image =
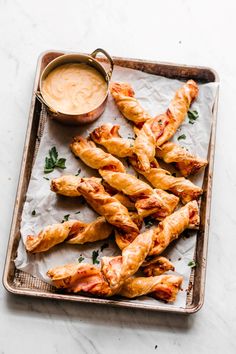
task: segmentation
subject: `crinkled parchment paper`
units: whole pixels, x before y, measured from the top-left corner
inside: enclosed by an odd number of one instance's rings
[[[98,217],[96,213],[85,204],[81,204],[81,199],[58,196],[50,190],[50,182],[43,177],[56,178],[63,174],[76,174],[81,167],[80,176],[98,176],[97,171],[87,167],[71,153],[69,147],[72,137],[78,134],[85,136],[95,128],[99,126],[104,122],[109,122],[120,125],[122,137],[134,137],[132,126],[119,112],[110,96],[104,113],[96,122],[83,127],[66,127],[48,118],[46,122],[38,153],[33,168],[22,216],[21,229],[21,238],[15,263],[16,267],[47,282],[50,282],[46,275],[47,270],[53,267],[77,261],[80,254],[85,258],[84,262],[92,263],[91,255],[93,250],[99,250],[98,260],[103,256],[120,254],[119,250],[115,245],[114,241],[109,239],[109,247],[100,252],[101,245],[107,242],[106,240],[84,245],[70,245],[63,243],[42,254],[31,255],[26,252],[23,243],[28,235],[37,233],[45,226],[55,223],[60,223],[65,215],[70,214],[70,219],[80,219],[84,221],[91,221]],[[179,81],[153,75],[139,71],[116,66],[113,73],[112,81],[126,81],[130,83],[136,92],[136,96],[146,110],[154,116],[165,111],[175,92],[183,83]],[[179,135],[186,134],[186,139],[178,142],[201,157],[206,159],[211,131],[212,110],[217,89],[217,83],[201,84],[199,96],[190,109],[196,109],[199,113],[199,117],[194,124],[189,124],[188,117],[172,139],[176,142]],[[196,240],[196,232],[192,232],[188,238],[182,237],[170,245],[166,253],[176,267],[176,272],[184,276],[183,288],[187,289],[191,270],[187,263],[193,259]],[[52,173],[45,175],[43,171],[45,158],[48,154],[48,150],[55,145],[60,157],[66,158],[66,170],[55,169]],[[181,291],[178,296],[176,302],[169,306],[180,307],[185,307],[186,301],[186,291]],[[131,301],[150,303],[158,301],[145,296]],[[203,180],[203,172],[194,178],[194,183],[201,185]],[[135,174],[131,167],[127,167],[129,172]],[[35,215],[31,214],[35,209]]]

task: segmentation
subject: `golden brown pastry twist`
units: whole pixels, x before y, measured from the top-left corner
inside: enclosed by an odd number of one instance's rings
[[[144,261],[144,262],[142,265],[142,270],[145,275],[146,276],[150,277],[151,276],[156,276],[161,275],[166,272],[172,270],[170,271],[174,271],[175,269],[174,265],[165,257],[161,256],[157,256],[149,260]]]
[[[92,208],[99,214],[104,216],[109,223],[124,231],[129,232],[138,232],[138,228],[136,224],[132,220],[126,207],[121,204],[117,199],[111,196],[106,192],[105,193],[104,187],[93,179],[85,178],[87,179],[82,179],[78,186],[78,190]]]
[[[112,294],[111,290],[108,284],[104,278],[102,273],[97,267],[90,264],[82,263],[78,264],[69,264],[51,269],[47,272],[47,276],[50,277],[54,286],[60,289],[65,289],[69,292],[77,293],[82,292],[89,293],[98,296],[111,296]]]
[[[175,167],[180,171],[183,176],[188,176],[192,174],[196,174],[202,168],[206,166],[208,162],[205,160],[193,155],[193,154],[189,153],[186,149],[172,142],[167,142],[162,145],[156,149],[156,155],[157,157],[162,159],[167,163],[174,163]]]
[[[157,228],[153,229],[153,233],[154,233],[153,237],[154,243],[149,255],[158,255],[162,253],[173,240],[177,239],[182,232],[186,229],[194,229],[198,228],[199,224],[199,210],[198,205],[196,201],[192,201],[186,204],[186,205],[167,217],[161,222],[159,224]]]
[[[175,302],[177,294],[180,289],[183,280],[183,276],[171,275],[159,275],[161,276],[146,277],[142,277],[130,278],[125,281],[119,293],[121,295],[128,298],[134,298],[140,296],[149,294],[151,296],[157,299],[163,300],[169,302]]]
[[[153,244],[153,234],[152,230],[147,230],[147,231],[138,235],[127,247],[122,250],[122,255],[115,257],[102,257],[102,271],[105,277],[111,288],[116,290],[120,289],[125,280],[131,276],[136,273],[136,272],[144,261],[151,249]]]
[[[77,293],[81,292],[98,296],[109,297],[116,293],[108,284],[99,268],[90,264],[81,263],[83,264],[69,264],[51,269],[47,272],[47,276],[51,279],[54,286],[59,289],[65,289],[69,292]],[[174,275],[166,275],[162,276],[159,276],[147,278],[130,278],[125,281],[121,289],[119,289],[119,294],[125,297],[130,298],[149,294],[155,298],[171,302],[175,301],[177,294],[182,282],[182,277]]]
[[[155,159],[151,162],[149,171],[139,170],[136,159],[130,158],[130,161],[132,165],[136,170],[138,172],[144,176],[155,188],[166,190],[178,196],[183,204],[185,204],[192,200],[196,200],[202,195],[203,191],[200,187],[194,184],[189,180],[183,177],[177,177],[173,176],[170,172],[166,170],[161,168]]]
[[[107,123],[93,130],[93,131],[90,135],[90,136],[95,143],[102,145],[112,154],[121,158],[124,157],[131,156],[133,152],[132,151],[132,145],[128,139],[124,139],[120,137],[119,130],[120,126],[118,125],[113,125],[109,123]]]
[[[125,172],[125,169],[122,163],[116,158],[112,155],[105,152],[101,149],[96,147],[94,142],[79,136],[73,137],[73,141],[70,145],[72,152],[78,157],[87,165],[92,168],[97,169],[101,169],[105,168],[114,171]]]
[[[56,193],[65,196],[72,197],[76,197],[81,196],[81,195],[77,188],[78,188],[79,183],[81,182],[81,178],[77,176],[71,175],[65,175],[58,178],[51,180],[51,190]],[[112,196],[114,197],[124,205],[127,209],[132,211],[136,210],[134,203],[125,195],[122,193],[117,193]],[[93,177],[90,178],[92,178],[99,183],[101,179]]]
[[[134,92],[131,86],[127,83],[123,83],[113,82],[115,83],[110,83],[110,91],[115,101],[117,106],[120,111],[127,119],[132,121],[137,125],[139,125],[143,123],[148,119],[152,118],[144,109],[140,104],[136,98],[134,96]]]
[[[48,250],[56,245],[60,243],[65,242],[72,244],[83,244],[87,242],[93,242],[104,239],[108,238],[111,233],[113,229],[111,225],[107,223],[104,217],[99,217],[94,221],[90,223],[85,223],[81,221],[77,220],[73,220],[67,221],[63,223],[50,225],[44,228],[37,236],[29,235],[27,238],[25,245],[27,251],[34,253],[44,252]]]
[[[150,163],[153,161],[156,152],[155,147],[160,146],[172,137],[185,118],[189,108],[193,100],[197,97],[198,93],[198,86],[193,80],[189,80],[177,91],[166,112],[154,118],[147,120],[139,132],[137,132],[137,137],[134,143],[133,151],[137,157],[139,164],[139,169],[142,169],[144,171],[148,171],[150,167]]]

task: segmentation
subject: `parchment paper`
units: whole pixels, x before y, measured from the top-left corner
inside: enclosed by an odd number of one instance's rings
[[[47,270],[56,266],[78,261],[81,254],[84,258],[84,262],[92,263],[91,255],[93,250],[99,250],[98,261],[103,256],[121,254],[119,250],[112,239],[108,240],[109,246],[101,252],[100,248],[107,240],[84,245],[69,245],[65,243],[58,245],[47,252],[39,254],[31,255],[26,252],[24,245],[27,235],[35,235],[45,226],[55,223],[60,223],[65,215],[70,214],[69,219],[79,219],[85,221],[92,221],[98,216],[91,208],[81,202],[81,198],[70,198],[57,195],[50,191],[50,182],[44,178],[56,178],[63,174],[76,174],[81,167],[80,176],[98,176],[97,171],[87,167],[71,153],[69,147],[72,137],[78,134],[85,136],[95,128],[99,126],[104,122],[110,122],[121,126],[120,131],[123,137],[134,137],[132,126],[119,112],[110,95],[104,114],[98,120],[91,124],[83,127],[66,127],[48,118],[46,122],[38,153],[34,165],[23,211],[21,226],[21,238],[15,263],[17,268],[50,283],[46,275]],[[165,78],[135,70],[115,66],[112,81],[126,81],[130,83],[136,92],[136,97],[149,113],[154,116],[164,112],[176,91],[183,83],[179,81]],[[172,140],[177,141],[178,136],[185,134],[187,139],[178,142],[201,157],[206,159],[211,129],[212,109],[217,89],[217,83],[201,84],[199,96],[190,109],[198,110],[199,117],[194,124],[189,124],[188,116]],[[188,238],[182,237],[170,245],[166,253],[167,257],[175,264],[176,272],[184,276],[183,290],[187,288],[191,270],[187,263],[193,259],[196,240],[196,232],[191,232]],[[56,146],[60,157],[66,158],[66,170],[56,169],[50,174],[44,175],[44,162],[49,150],[52,146]],[[180,292],[175,303],[169,306],[185,307],[186,301],[186,290]],[[194,182],[201,187],[203,178],[203,172],[194,177]],[[158,301],[145,296],[133,301],[137,302],[151,302]],[[126,166],[129,173],[136,174],[131,167]],[[35,209],[35,215],[31,214]],[[167,169],[171,170],[170,164]],[[79,214],[74,214],[79,211]]]

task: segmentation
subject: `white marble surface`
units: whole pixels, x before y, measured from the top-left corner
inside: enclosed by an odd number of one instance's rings
[[[236,308],[235,304],[236,274],[234,263],[236,240],[235,196],[236,192],[236,163],[234,153],[236,149],[235,73],[236,53],[234,39],[236,28],[235,16],[236,6],[234,0],[218,1],[169,0],[163,1],[87,1],[61,1],[57,0],[36,2],[28,0],[8,1],[0,0],[0,99],[1,107],[0,152],[1,172],[0,176],[1,234],[0,263],[3,268],[25,135],[36,61],[40,52],[49,49],[61,49],[90,52],[97,47],[103,47],[114,55],[210,66],[218,71],[221,81],[214,179],[205,304],[201,311],[194,315],[187,317],[138,311],[72,304],[17,297],[8,294],[0,284],[0,353],[90,353],[102,354],[111,353],[194,353],[208,354],[219,353],[232,354],[236,352]]]

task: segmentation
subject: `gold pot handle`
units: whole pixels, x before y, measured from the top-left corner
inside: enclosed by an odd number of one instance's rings
[[[36,91],[35,94],[36,97],[40,102],[42,104],[49,108],[49,110],[56,114],[58,114],[58,112],[48,105],[44,99],[40,91]]]
[[[112,75],[114,64],[113,60],[109,54],[103,49],[101,48],[97,48],[97,49],[93,51],[90,55],[94,58],[96,58],[97,54],[100,53],[104,54],[104,55],[108,60],[110,63],[110,68],[106,74],[107,80],[108,81],[110,81]]]

